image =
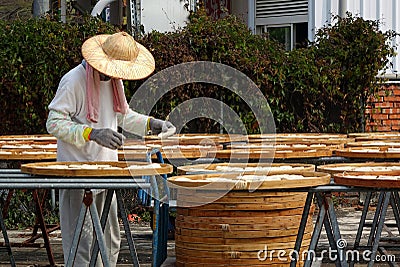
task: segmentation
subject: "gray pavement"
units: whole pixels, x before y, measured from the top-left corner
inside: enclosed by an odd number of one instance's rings
[[[132,223],[131,227],[137,252],[139,257],[140,266],[145,267],[151,266],[151,241],[152,231],[147,223]],[[30,266],[41,267],[48,266],[47,254],[43,244],[43,240],[39,239],[35,243],[42,247],[13,247],[13,253],[17,262],[17,266]],[[339,225],[341,231],[342,239],[346,240],[348,247],[351,247],[355,237],[361,215],[361,211],[350,208],[341,208],[337,210],[337,214]],[[50,234],[53,253],[58,266],[62,266],[62,262],[61,235],[60,231],[55,231]],[[121,251],[118,266],[132,266],[126,239],[122,238]],[[19,243],[29,238],[32,230],[26,229],[27,230],[16,231],[12,230],[8,231],[11,242]],[[173,267],[175,261],[174,240],[169,240],[168,245],[168,258],[162,267]],[[318,251],[324,250],[329,248],[327,237],[323,229],[318,246]],[[386,228],[381,235],[386,237],[393,236],[399,236],[399,232],[397,228]],[[325,257],[323,261],[317,261],[312,265],[315,267],[320,266],[325,267],[336,266]],[[0,250],[0,266],[10,266],[8,257],[6,253]],[[386,222],[394,224],[393,215],[389,207]],[[369,235],[369,231],[365,230],[362,237],[362,243],[365,243]],[[374,215],[372,210],[368,216],[369,220]],[[375,266],[388,266],[385,262]],[[366,266],[366,264],[359,264],[358,266]],[[122,237],[125,232],[121,231]],[[400,259],[399,254],[396,259]],[[3,241],[0,233],[1,238],[0,241]]]

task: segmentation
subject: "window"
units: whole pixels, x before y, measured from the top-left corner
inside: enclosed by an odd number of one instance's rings
[[[289,51],[295,48],[306,47],[308,42],[308,36],[307,32],[308,28],[308,23],[292,23],[294,24],[272,25],[258,26],[255,33],[259,34],[268,33],[268,36],[282,44],[287,51]]]
[[[260,34],[268,32],[269,36],[274,39],[283,44],[287,51],[296,48],[306,46],[308,41],[308,0],[255,0],[255,19],[256,33]]]
[[[292,32],[292,25],[288,25],[290,26],[272,27],[267,27],[266,30],[270,38],[271,38],[277,41],[283,45],[284,45],[285,49],[288,51],[293,49]]]

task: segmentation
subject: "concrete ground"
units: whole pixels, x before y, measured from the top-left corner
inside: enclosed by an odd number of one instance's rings
[[[139,258],[140,266],[146,267],[151,266],[151,241],[152,231],[148,224],[140,223],[142,224],[132,223],[131,226],[136,248]],[[14,246],[12,250],[18,267],[22,266],[41,267],[48,266],[47,254],[44,247],[40,247],[22,248]],[[337,213],[339,225],[341,231],[342,239],[347,241],[347,247],[351,247],[358,227],[361,212],[351,207],[346,209],[339,209]],[[51,232],[51,241],[53,253],[56,261],[61,266],[62,261],[61,236],[60,231]],[[132,266],[132,262],[130,258],[128,246],[125,239],[123,237],[118,266]],[[24,231],[7,231],[12,243],[13,242],[19,243],[27,239],[32,232],[28,229]],[[169,240],[168,245],[168,259],[164,262],[163,267],[171,267],[175,266],[175,261],[174,240]],[[318,243],[318,251],[328,249],[328,242],[325,232],[323,232]],[[0,247],[0,266],[10,266],[9,260],[6,252],[3,252]],[[323,261],[317,261],[312,265],[315,267],[319,266],[326,267],[335,266],[326,256]],[[386,228],[381,236],[399,236],[397,228]],[[388,210],[387,223],[394,222],[391,210]],[[362,242],[366,242],[369,232],[365,230],[363,233]],[[374,266],[389,266],[385,263],[381,263]],[[38,244],[43,244],[43,240],[40,239],[35,242]],[[366,266],[365,262],[364,264],[358,264],[355,266]],[[374,214],[370,211],[369,218]],[[398,254],[396,258],[400,260],[400,256]],[[124,235],[123,230],[120,235]],[[0,241],[3,241],[1,237]]]
[[[43,239],[38,239],[35,243],[37,247],[18,247],[15,245],[11,248],[18,267],[44,267],[49,265],[46,250],[43,245]],[[148,223],[132,223],[131,228],[139,261],[141,267],[151,267],[152,238],[152,231]],[[63,256],[61,242],[61,233],[58,229],[50,234],[50,238],[51,246],[55,261],[58,266],[63,266]],[[118,266],[132,266],[132,262],[127,242],[124,237],[124,232],[121,225],[121,232],[122,240]],[[29,238],[32,232],[28,229],[24,230],[7,230],[10,242],[19,243],[23,242]],[[0,250],[0,267],[6,266],[10,266],[9,259],[7,253]],[[168,243],[168,257],[174,257],[174,240],[170,240]],[[2,235],[0,234],[1,238],[0,241],[3,242]]]

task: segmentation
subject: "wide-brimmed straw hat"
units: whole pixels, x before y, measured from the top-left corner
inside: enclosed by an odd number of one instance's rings
[[[84,58],[93,68],[106,75],[115,78],[127,80],[136,80],[145,78],[153,72],[155,68],[155,63],[154,58],[150,52],[142,45],[135,41],[132,36],[125,32],[121,32],[110,35],[110,34],[97,35],[85,41],[82,46],[82,53]]]

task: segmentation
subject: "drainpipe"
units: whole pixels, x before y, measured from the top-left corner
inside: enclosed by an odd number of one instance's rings
[[[60,21],[64,23],[66,23],[66,18],[67,14],[66,9],[66,0],[61,0],[60,2],[59,0],[60,8],[59,6],[60,10]]]
[[[256,0],[248,0],[248,27],[254,34],[255,32],[255,20]]]
[[[345,18],[346,17],[347,5],[347,0],[339,0],[339,15],[341,18]]]

